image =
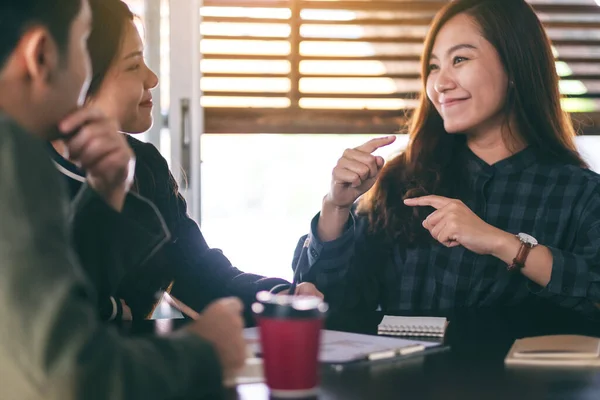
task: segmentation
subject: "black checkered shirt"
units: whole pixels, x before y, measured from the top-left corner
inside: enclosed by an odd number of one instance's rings
[[[600,311],[593,303],[600,303],[600,175],[579,167],[549,162],[538,156],[534,150],[528,148],[491,166],[468,150],[467,167],[471,181],[470,189],[461,200],[484,221],[509,233],[527,232],[551,250],[553,258],[551,280],[546,287],[539,286],[521,274],[508,272],[504,261],[489,255],[478,255],[460,246],[448,248],[434,241],[423,245],[406,246],[399,242],[387,251],[374,251],[366,242],[366,218],[353,214],[342,236],[332,242],[322,242],[317,235],[318,214],[312,221],[310,233],[301,239],[296,250],[293,265],[300,268],[302,279],[313,282],[325,293],[327,300],[333,308],[392,311],[401,313],[418,311],[434,315],[444,315],[458,308],[505,307],[521,305],[530,301],[551,302],[596,317]],[[299,263],[302,247],[308,236],[309,242]]]

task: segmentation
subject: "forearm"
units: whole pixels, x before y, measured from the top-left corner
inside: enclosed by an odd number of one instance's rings
[[[178,332],[169,337],[151,337],[144,339],[126,339],[102,328],[102,333],[95,335],[93,340],[80,350],[82,354],[87,354],[75,366],[75,376],[79,384],[75,398],[88,400],[97,399],[123,400],[133,398],[218,398],[222,390],[222,378],[221,367],[214,349],[210,344],[190,333]]]
[[[35,322],[35,336],[22,336],[17,345],[14,341],[8,342],[19,350],[12,360],[5,359],[1,364],[18,366],[25,372],[24,381],[35,377],[37,381],[25,383],[45,389],[47,398],[52,399],[123,400],[133,398],[175,398],[216,394],[221,391],[221,377],[220,366],[215,352],[209,344],[188,333],[178,333],[173,337],[138,339],[127,339],[117,334],[114,330],[104,327],[96,321],[87,304],[71,298],[72,302],[62,304],[56,320],[50,323]],[[39,314],[34,315],[28,314],[11,319],[17,327],[23,318],[35,319]],[[20,388],[16,387],[14,392],[6,388],[8,393],[22,393]]]
[[[199,306],[212,298],[228,296],[233,296],[250,299],[254,302],[257,291],[272,289],[276,285],[289,283],[283,279],[273,278],[266,278],[260,275],[245,273],[233,266],[228,258],[219,249],[208,249],[199,254],[194,254],[201,249],[196,249],[191,245],[186,245],[182,239],[169,249],[169,254],[179,253],[178,257],[172,259],[177,261],[172,271],[174,280],[173,293],[182,297],[181,300],[185,302],[184,298],[190,302],[190,306],[195,305]]]
[[[111,207],[117,212],[122,212],[125,202],[127,196],[127,192],[123,191],[115,191],[115,192],[103,197],[107,204]]]
[[[332,241],[340,237],[342,234],[350,216],[351,208],[346,208],[338,207],[332,204],[328,201],[327,196],[323,199],[321,212],[318,224],[317,233],[321,241],[326,242]]]
[[[580,312],[591,318],[598,318],[600,299],[600,280],[598,272],[598,244],[593,242],[588,245],[567,251],[550,246],[537,245],[531,250],[521,271],[529,280],[528,288],[533,294],[550,300],[566,308]],[[510,233],[503,233],[499,238],[497,249],[493,254],[507,264],[512,263],[521,246],[520,240]]]
[[[542,287],[546,287],[550,281],[552,273],[553,263],[553,257],[551,251],[546,247],[542,245],[538,245],[530,250],[521,273],[529,279]],[[498,243],[492,255],[500,259],[508,265],[511,265],[521,246],[521,241],[513,234],[502,231],[499,232]]]
[[[350,215],[345,224],[343,232],[337,239],[326,242],[322,241],[316,232],[321,215],[317,214],[311,221],[309,234],[302,237],[297,244],[292,262],[292,268],[299,271],[302,281],[313,283],[322,292],[332,308],[338,309],[346,307],[345,297],[348,292],[353,292],[358,297],[361,290],[360,278],[356,279],[356,274],[351,275],[351,269],[362,271],[367,264],[362,258],[371,256],[365,255],[370,252],[365,246],[366,219],[358,216]]]

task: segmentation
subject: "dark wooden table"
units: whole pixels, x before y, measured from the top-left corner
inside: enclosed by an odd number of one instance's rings
[[[319,399],[330,400],[442,399],[446,400],[457,399],[554,399],[558,400],[579,399],[600,400],[600,369],[539,368],[505,367],[503,360],[514,340],[521,337],[549,334],[581,334],[600,337],[600,324],[583,318],[555,307],[521,307],[513,309],[461,310],[449,315],[450,323],[444,341],[452,350],[411,359],[380,364],[349,367],[337,372],[329,367],[322,367]],[[378,322],[382,316],[377,313],[366,313],[362,315],[343,315],[339,314],[329,316],[327,327],[332,329],[374,334]],[[241,386],[224,394],[225,399],[261,400],[269,398],[268,388],[263,384]]]

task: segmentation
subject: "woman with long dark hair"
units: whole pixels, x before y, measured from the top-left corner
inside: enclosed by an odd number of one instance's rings
[[[330,192],[324,198],[321,212],[312,221],[307,261],[300,264],[305,280],[315,282],[334,308],[352,310],[374,310],[379,306],[385,311],[447,315],[458,308],[505,307],[548,301],[590,315],[599,311],[595,305],[600,302],[600,191],[598,175],[589,170],[575,148],[573,127],[567,114],[561,108],[558,80],[551,45],[533,9],[523,0],[453,0],[435,18],[426,39],[422,59],[422,92],[409,129],[410,140],[407,150],[384,165],[384,160],[371,154],[377,148],[391,144],[395,137],[376,138],[357,148],[346,150],[334,169]]]

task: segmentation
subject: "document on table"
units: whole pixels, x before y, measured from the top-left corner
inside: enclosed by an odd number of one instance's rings
[[[422,345],[424,349],[440,346],[441,343],[385,337],[327,330],[322,331],[319,359],[320,363],[345,363],[357,360],[363,359],[370,354],[397,350],[417,345]],[[258,328],[246,328],[244,331],[244,336],[251,350],[257,355],[261,353]]]

